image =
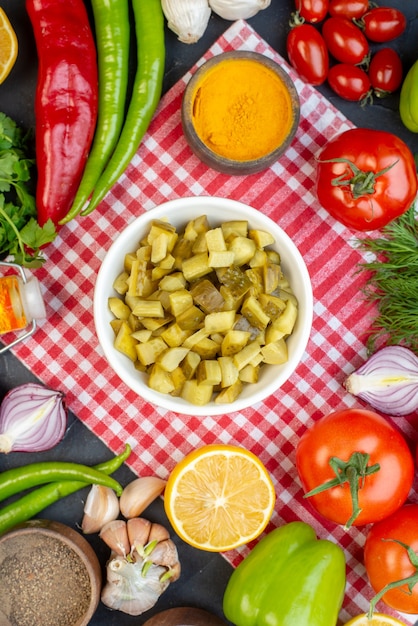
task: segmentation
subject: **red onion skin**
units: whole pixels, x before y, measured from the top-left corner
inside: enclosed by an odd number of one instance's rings
[[[0,442],[3,437],[10,440],[10,449],[4,449],[0,448],[0,452],[39,452],[47,450],[53,447],[63,438],[67,425],[67,412],[63,393],[49,389],[37,383],[28,383],[16,387],[7,393],[0,406]],[[44,417],[32,424],[28,424],[24,432],[17,432],[17,428],[25,429],[25,421],[32,413],[45,407],[49,400],[51,405]]]
[[[375,353],[359,368],[345,381],[344,385],[349,392],[366,402],[375,409],[388,415],[395,416],[402,416],[411,414],[418,410],[418,356],[408,348],[401,346],[386,346]],[[381,378],[382,381],[391,376],[396,377],[397,375],[411,378],[410,382],[393,382],[384,386],[367,389],[367,377]],[[352,388],[350,377],[354,376],[363,377],[363,383],[366,389],[356,392]]]

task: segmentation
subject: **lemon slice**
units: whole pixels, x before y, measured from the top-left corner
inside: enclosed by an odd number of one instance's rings
[[[404,622],[402,622],[397,619],[387,615],[379,613],[374,613],[371,620],[368,619],[367,614],[363,614],[355,617],[345,624],[345,626],[405,626]]]
[[[4,10],[0,6],[0,85],[7,78],[15,63],[18,52],[18,42],[16,34]]]
[[[244,448],[227,445],[209,445],[198,449],[187,455],[173,470],[168,479],[164,495],[164,504],[167,516],[175,531],[185,542],[197,548],[208,551],[219,552],[230,550],[252,541],[262,533],[270,519],[274,508],[276,496],[273,484],[268,472],[258,457]]]

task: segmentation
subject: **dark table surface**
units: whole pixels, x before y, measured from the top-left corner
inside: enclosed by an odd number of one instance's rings
[[[164,593],[155,607],[142,616],[132,617],[119,612],[111,612],[101,604],[91,622],[91,626],[125,626],[142,624],[154,614],[171,607],[190,606],[201,607],[223,618],[222,599],[224,590],[232,570],[230,565],[219,555],[196,550],[176,539],[182,565],[182,577]],[[24,0],[2,0],[1,5],[6,11],[17,32],[19,43],[19,55],[15,66],[7,80],[0,87],[0,110],[14,118],[17,123],[27,129],[34,128],[34,96],[37,74],[36,52],[30,25],[25,10]],[[14,453],[0,457],[0,470],[38,460],[69,460],[92,464],[107,459],[111,454],[104,444],[89,431],[74,415],[70,413],[67,431],[61,443],[52,450],[37,455]],[[418,134],[411,133],[401,123],[398,112],[399,94],[375,101],[373,105],[363,108],[356,103],[350,103],[339,98],[324,84],[318,89],[357,126],[383,129],[395,133],[405,141],[414,153],[418,153]],[[213,14],[205,34],[197,43],[190,45],[179,42],[171,31],[166,28],[166,68],[164,82],[164,91],[168,90],[205,52],[230,24]],[[285,44],[290,13],[294,10],[294,0],[272,0],[270,6],[249,20],[254,29],[277,51],[286,58]],[[406,71],[418,57],[418,0],[380,0],[378,4],[400,8],[408,18],[407,32],[389,45],[399,51]],[[0,401],[8,390],[20,384],[37,380],[35,375],[27,370],[10,351],[0,356]],[[81,491],[46,509],[40,517],[61,521],[76,529],[82,518],[83,503],[88,491]],[[151,505],[144,515],[153,521],[168,524],[160,500]],[[104,567],[109,552],[96,535],[88,536]],[[128,467],[122,467],[115,475],[124,485],[134,477]]]

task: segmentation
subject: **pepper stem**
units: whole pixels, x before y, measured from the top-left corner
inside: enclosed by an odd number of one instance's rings
[[[397,543],[406,549],[411,563],[415,569],[414,573],[407,577],[389,583],[385,586],[374,596],[370,602],[370,606],[367,617],[371,621],[376,604],[388,591],[406,585],[408,588],[409,593],[412,593],[412,589],[418,582],[418,554],[414,552],[412,548],[406,544],[396,539],[382,539],[382,541],[392,541]]]
[[[349,485],[352,503],[352,515],[343,527],[348,530],[361,512],[359,504],[359,490],[363,487],[366,477],[380,470],[380,464],[368,465],[370,457],[369,453],[353,452],[348,461],[344,461],[336,457],[331,457],[329,463],[335,474],[336,478],[331,479],[313,489],[304,495],[305,498],[313,496],[335,487],[342,486],[348,482]]]
[[[366,195],[371,195],[375,193],[375,188],[376,180],[390,170],[397,162],[397,161],[377,172],[360,170],[357,165],[348,159],[344,158],[333,158],[335,159],[321,160],[320,163],[345,163],[352,172],[345,172],[332,180],[331,185],[336,186],[349,187],[354,198],[354,200]]]

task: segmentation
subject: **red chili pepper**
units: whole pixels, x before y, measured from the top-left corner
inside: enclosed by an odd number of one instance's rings
[[[41,225],[51,218],[55,225],[68,213],[79,185],[93,137],[97,117],[98,99],[98,76],[95,43],[85,5],[83,0],[26,0],[26,8],[32,24],[38,55],[39,63],[35,105],[36,130],[35,134],[38,177],[36,195],[38,220]]]

